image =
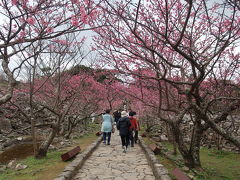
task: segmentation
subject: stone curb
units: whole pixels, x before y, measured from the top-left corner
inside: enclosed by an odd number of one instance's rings
[[[78,170],[82,167],[85,161],[90,157],[93,152],[98,146],[101,142],[102,140],[102,136],[100,136],[96,141],[89,146],[88,147],[86,150],[76,156],[74,160],[66,166],[62,173],[56,178],[53,180],[69,180],[73,178],[76,174]]]
[[[171,180],[171,178],[169,176],[168,170],[161,164],[160,164],[158,160],[154,154],[150,149],[144,142],[142,138],[143,137],[139,137],[139,144],[142,149],[144,152],[149,163],[149,165],[150,165],[157,180]]]

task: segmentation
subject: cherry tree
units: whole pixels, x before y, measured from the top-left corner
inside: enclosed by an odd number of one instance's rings
[[[102,95],[105,100],[103,107],[106,108],[102,110],[104,110],[108,109],[112,110],[117,109],[121,106],[123,101],[124,101],[125,95],[122,91],[128,88],[122,84],[122,80],[118,78],[118,72],[114,70],[110,69],[103,69],[99,72],[95,72],[95,76],[96,76],[98,82],[100,82],[103,86],[105,90],[104,90]]]
[[[226,0],[226,1],[229,5],[233,7],[238,8],[239,11],[240,9],[240,2],[237,0]]]
[[[149,96],[157,97],[155,112],[158,119],[167,123],[171,128],[176,143],[186,165],[191,168],[196,168],[201,167],[199,155],[200,144],[203,132],[210,128],[238,147],[240,147],[240,140],[225,131],[219,124],[227,119],[229,115],[239,109],[240,99],[238,94],[234,93],[218,93],[222,96],[214,96],[215,92],[221,89],[215,89],[211,92],[204,88],[204,83],[208,81],[215,84],[222,84],[218,87],[232,86],[239,90],[239,53],[238,48],[240,40],[240,26],[239,28],[240,17],[239,12],[236,6],[229,7],[225,0],[217,3],[203,0],[199,0],[177,1],[173,0],[167,1],[159,0],[139,1],[123,1],[114,3],[108,0],[104,0],[101,5],[102,12],[95,24],[102,27],[95,30],[98,35],[95,39],[96,44],[95,48],[101,55],[102,61],[111,65],[127,76],[134,76],[149,82],[149,87],[139,88],[140,94],[144,94],[147,98],[142,97],[141,99],[148,104]],[[181,129],[184,122],[189,116],[192,122],[190,142],[184,141],[184,133]],[[219,108],[218,111],[214,110],[217,104],[221,104],[223,100],[226,104],[225,108]],[[142,74],[137,70],[149,69],[150,74]],[[156,93],[150,94],[149,88]],[[211,87],[215,87],[212,83]]]
[[[82,44],[84,43],[84,39],[80,39],[76,40],[76,37],[72,34],[64,37],[66,38],[61,40],[53,40],[50,44],[43,41],[42,44],[32,44],[28,49],[29,54],[33,54],[28,60],[24,62],[24,66],[26,66],[28,71],[27,75],[28,79],[27,83],[24,83],[24,86],[17,90],[16,89],[16,93],[20,91],[26,93],[24,94],[29,94],[29,104],[30,112],[26,111],[19,103],[15,98],[11,101],[20,111],[27,119],[31,121],[31,129],[32,133],[33,141],[35,145],[34,148],[35,156],[40,157],[45,156],[48,148],[56,134],[59,130],[61,124],[72,105],[71,103],[76,99],[72,97],[75,94],[67,94],[67,92],[64,93],[62,89],[62,84],[70,78],[68,76],[64,77],[62,73],[65,71],[68,66],[72,65],[77,62],[80,63],[82,59],[83,54],[81,52]],[[52,126],[52,131],[49,136],[46,140],[40,147],[37,155],[37,150],[35,138],[35,122],[36,112],[42,111],[44,109],[48,110],[53,117]],[[39,72],[47,65],[49,71],[41,77]],[[63,44],[62,45],[62,41],[68,42]]]
[[[65,34],[72,33],[78,31],[85,31],[91,29],[88,25],[95,18],[98,13],[97,8],[96,10],[97,1],[62,0],[38,0],[34,1],[28,0],[0,0],[0,16],[1,20],[0,25],[0,57],[2,69],[7,77],[8,83],[8,87],[5,93],[0,98],[0,104],[3,104],[10,100],[12,96],[13,90],[16,84],[16,72],[21,70],[22,64],[28,59],[19,58],[18,54],[23,52],[27,53],[26,50],[35,42],[39,41],[55,39]],[[15,65],[14,61],[20,60],[19,65]],[[67,43],[60,39],[59,40],[62,44]]]

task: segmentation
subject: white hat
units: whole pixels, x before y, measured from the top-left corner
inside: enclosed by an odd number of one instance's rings
[[[128,116],[128,115],[126,111],[122,111],[121,113],[121,117],[123,117]]]

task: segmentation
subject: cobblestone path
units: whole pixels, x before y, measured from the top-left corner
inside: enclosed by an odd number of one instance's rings
[[[116,131],[113,135],[112,133],[111,145],[106,145],[102,143],[99,146],[93,153],[89,159],[84,163],[83,167],[79,170],[77,174],[73,179],[76,180],[155,180],[152,170],[148,164],[146,157],[141,149],[137,143],[133,148],[129,147],[127,153],[123,153],[123,149],[122,149],[120,137]]]

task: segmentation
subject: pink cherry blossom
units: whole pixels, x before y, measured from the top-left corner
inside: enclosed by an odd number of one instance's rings
[[[77,18],[73,17],[71,19],[71,23],[72,25],[77,27],[78,25],[79,27],[79,23]]]
[[[51,27],[47,27],[46,30],[48,33],[52,33],[54,30],[55,29]]]
[[[17,5],[18,0],[12,0],[12,4],[15,5]]]
[[[35,19],[32,17],[31,17],[26,20],[28,24],[33,25],[35,24]]]

